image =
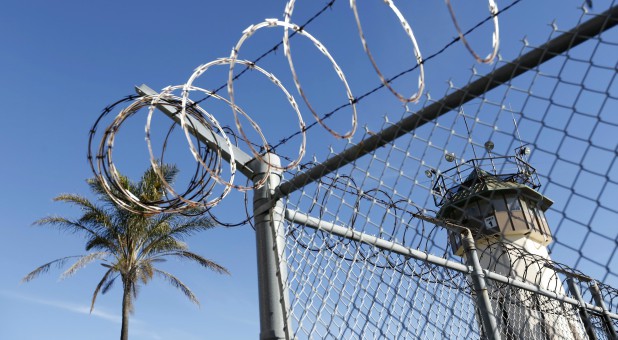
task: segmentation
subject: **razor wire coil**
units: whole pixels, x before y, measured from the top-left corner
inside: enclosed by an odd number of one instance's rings
[[[232,154],[231,143],[213,115],[196,107],[200,102],[211,97],[222,99],[217,93],[223,86],[213,91],[196,91],[192,84],[209,66],[228,64],[229,68],[227,87],[230,106],[233,112],[236,126],[239,135],[249,148],[253,157],[266,162],[272,167],[287,170],[297,167],[305,154],[306,146],[306,131],[316,124],[321,125],[336,138],[351,138],[357,127],[356,103],[370,93],[358,97],[354,97],[346,80],[345,74],[321,42],[305,30],[306,26],[332,6],[335,1],[331,1],[300,27],[290,22],[296,0],[291,0],[285,5],[284,20],[270,19],[258,24],[249,26],[244,32],[228,58],[221,58],[205,64],[198,68],[183,87],[180,109],[178,115],[188,140],[190,149],[197,163],[203,167],[216,183],[225,187],[217,198],[207,199],[213,189],[200,188],[206,195],[198,195],[198,199],[188,199],[182,194],[177,193],[163,178],[150,143],[150,130],[149,125],[156,105],[160,105],[160,98],[171,90],[181,86],[168,87],[154,98],[145,98],[137,101],[151,100],[146,130],[146,138],[149,148],[151,164],[163,182],[167,192],[173,197],[166,203],[161,202],[151,206],[146,204],[119,185],[120,175],[111,158],[115,133],[131,111],[142,108],[144,104],[132,104],[128,110],[120,112],[123,118],[117,120],[104,134],[105,142],[101,141],[100,148],[106,148],[107,165],[98,164],[98,170],[93,166],[93,172],[104,181],[103,187],[110,193],[115,192],[126,197],[115,198],[120,206],[131,209],[127,201],[150,213],[167,212],[177,212],[199,206],[208,209],[222,200],[232,188],[240,190],[249,190],[260,186],[264,183],[257,183],[250,187],[234,185],[235,164],[231,165],[229,180],[224,180],[219,177],[220,170],[214,170],[206,166],[203,158],[191,142],[186,121],[188,109],[192,110],[192,118],[210,128],[215,127],[212,133],[222,134],[226,144]],[[297,132],[282,140],[274,147],[269,145],[258,124],[245,112],[240,112],[235,102],[233,81],[250,69],[255,69],[262,73],[283,91],[299,119],[299,128]],[[302,35],[309,39],[315,46],[332,64],[337,75],[344,85],[348,102],[330,113],[320,116],[311,104],[303,89],[294,66],[289,38],[293,35]],[[413,46],[414,53],[417,64],[415,68],[420,68],[418,83],[418,91],[410,97],[404,97],[389,84],[396,78],[386,79],[372,55],[363,32],[356,1],[352,0],[350,6],[355,18],[359,35],[363,48],[382,83],[381,87],[386,87],[403,103],[418,101],[424,89],[424,62],[420,50],[412,29],[405,17],[391,0],[384,2],[396,16]],[[256,62],[277,49],[279,45],[283,46],[297,91],[315,118],[315,123],[306,126],[294,98],[274,75],[257,66]],[[242,44],[258,30],[267,27],[282,27],[284,31],[282,42],[276,45],[253,62],[238,60],[238,53]],[[281,167],[273,165],[263,158],[262,154],[275,151],[276,147],[286,143],[293,137],[300,134],[302,139],[297,158],[291,160],[289,164]],[[326,124],[324,120],[341,109],[350,106],[352,110],[351,129],[343,133],[337,132]],[[262,139],[262,146],[257,150],[247,136],[240,122],[239,114],[250,121],[252,127]],[[494,41],[494,57],[498,44],[498,24],[497,17],[499,13],[494,3],[490,0],[490,11],[495,24]],[[193,92],[201,92],[207,95],[202,100],[190,100],[188,95]],[[235,76],[234,70],[237,63],[244,65],[245,69]],[[459,38],[467,45],[456,21],[453,15],[454,22],[459,34]],[[190,183],[188,193],[200,186],[196,183]],[[231,154],[232,164],[235,158]],[[451,12],[450,3],[446,2]]]

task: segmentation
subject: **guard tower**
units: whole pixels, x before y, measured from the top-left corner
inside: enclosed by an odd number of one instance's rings
[[[494,144],[490,141],[484,145],[490,157],[473,159],[459,164],[454,154],[444,156],[448,162],[455,162],[455,166],[443,172],[428,170],[427,175],[436,178],[432,188],[435,205],[440,208],[437,217],[453,221],[469,229],[473,235],[483,268],[495,272],[537,285],[560,294],[566,294],[556,271],[547,264],[552,263],[546,246],[552,242],[552,235],[544,213],[552,205],[552,201],[536,190],[541,186],[536,170],[525,160],[531,149],[525,146],[515,149],[515,155],[498,157],[492,155]],[[503,339],[527,338],[542,339],[584,339],[585,335],[578,332],[570,320],[553,311],[561,306],[551,306],[549,301],[544,301],[523,291],[512,289],[487,280],[488,291],[501,334]],[[462,236],[455,232],[449,232],[449,240],[453,253],[458,256],[465,256],[462,244]]]
[[[467,161],[440,173],[433,187],[435,205],[439,207],[438,217],[459,222],[472,231],[477,241],[489,241],[494,239],[511,240],[525,238],[546,247],[553,239],[544,213],[554,202],[536,191],[541,185],[535,169],[522,158],[530,151],[527,147],[517,148],[515,156],[480,158]],[[461,236],[451,232],[449,239],[453,252],[460,257],[463,253]],[[487,142],[488,151],[493,148],[493,142]],[[454,161],[454,155],[447,155],[447,160]]]

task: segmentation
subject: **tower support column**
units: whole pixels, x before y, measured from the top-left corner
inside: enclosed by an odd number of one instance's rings
[[[484,277],[483,269],[480,263],[476,249],[475,242],[469,230],[464,231],[463,245],[465,253],[465,257],[468,265],[473,268],[470,276],[476,297],[477,306],[479,311],[481,321],[484,329],[485,335],[489,340],[499,340],[501,338],[496,319],[489,296],[486,283]]]

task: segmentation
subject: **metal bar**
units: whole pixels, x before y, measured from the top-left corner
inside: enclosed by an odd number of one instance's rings
[[[573,296],[578,300],[580,304],[578,308],[580,316],[584,325],[584,327],[588,336],[590,340],[596,340],[597,338],[587,310],[584,305],[585,303],[578,288],[573,279],[573,277],[567,277],[567,283],[570,291]]]
[[[269,340],[290,339],[290,328],[288,324],[286,314],[289,309],[289,304],[287,282],[287,258],[283,252],[285,248],[285,234],[283,224],[283,202],[279,199],[271,208],[261,213],[254,213],[256,236],[256,243],[258,274],[259,308],[260,316],[260,339]],[[265,202],[271,202],[271,197],[274,190],[279,184],[281,180],[281,171],[269,166],[264,162],[257,160],[249,164],[253,169],[255,176],[251,179],[256,183],[266,176],[270,177],[263,186],[254,190],[253,205],[255,209],[262,206]],[[280,163],[279,158],[273,154],[267,154],[266,157],[273,166]]]
[[[492,280],[503,283],[538,294],[566,303],[576,306],[583,306],[590,311],[601,313],[603,312],[602,308],[585,302],[581,302],[573,298],[555,293],[555,292],[544,289],[539,286],[516,280],[484,269],[485,277]],[[610,318],[618,320],[618,314],[607,312]]]
[[[284,218],[288,221],[296,224],[331,233],[337,236],[344,237],[359,242],[374,246],[378,248],[416,259],[464,273],[471,273],[473,269],[469,266],[463,264],[407,247],[398,243],[381,239],[375,236],[369,235],[334,223],[321,220],[296,210],[286,209]],[[539,286],[504,276],[500,274],[483,269],[483,274],[485,278],[502,283],[566,303],[576,306],[582,306],[591,311],[599,313],[603,312],[602,308],[588,303],[582,302],[570,297],[542,288]],[[618,320],[618,314],[607,312],[608,317]],[[434,223],[442,223],[428,217],[427,221]],[[448,225],[449,230],[456,230],[455,225]]]
[[[618,6],[614,6],[607,11],[581,24],[511,62],[484,76],[438,101],[403,119],[389,127],[321,163],[285,182],[279,187],[276,197],[283,197],[328,174],[383,146],[446,113],[483,94],[505,83],[523,73],[562,53],[615,26],[618,22]]]
[[[187,116],[190,132],[202,142],[206,143],[209,148],[221,150],[221,154],[222,158],[229,162],[231,158],[229,153],[233,153],[237,169],[248,178],[253,178],[253,171],[248,165],[254,158],[232,144],[231,150],[228,150],[228,146],[224,138],[206,128],[200,123],[191,117]],[[169,105],[160,104],[156,107],[173,120],[180,125],[180,119],[177,115],[178,109]],[[158,93],[146,85],[144,84],[138,87],[135,87],[137,93],[141,95],[157,95]]]
[[[464,232],[463,245],[466,257],[466,261],[472,269],[470,276],[476,299],[476,304],[479,311],[480,317],[485,333],[485,337],[490,340],[499,340],[501,337],[497,322],[490,299],[485,280],[485,275],[477,254],[475,242],[470,231],[468,230]]]
[[[613,323],[608,314],[609,312],[603,300],[603,298],[596,282],[597,281],[591,281],[590,286],[590,290],[597,305],[603,309],[602,316],[603,322],[605,325],[606,329],[609,333],[613,339],[618,339],[618,334],[617,336],[616,330]]]
[[[321,230],[338,236],[343,237],[359,242],[374,246],[378,248],[408,257],[445,267],[457,271],[465,273],[470,273],[469,267],[463,264],[407,247],[397,243],[389,241],[348,228],[341,226],[331,222],[326,222],[298,211],[286,209],[285,214],[285,219],[293,223],[309,227],[317,230]]]

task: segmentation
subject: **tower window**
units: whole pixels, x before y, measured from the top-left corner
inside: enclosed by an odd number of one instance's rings
[[[514,196],[509,196],[511,197],[506,197],[507,204],[509,212],[510,211],[521,211],[522,208],[521,207],[518,197]]]

